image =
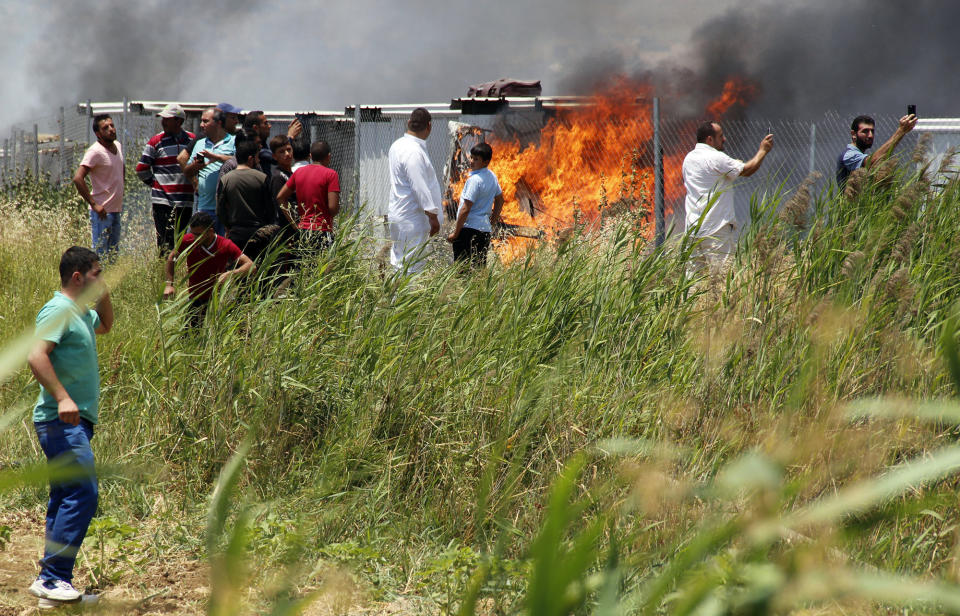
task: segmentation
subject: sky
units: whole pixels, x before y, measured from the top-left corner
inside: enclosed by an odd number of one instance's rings
[[[745,114],[757,118],[808,119],[832,110],[851,117],[860,113],[901,114],[909,103],[917,104],[922,114],[959,117],[960,83],[943,64],[956,56],[960,0],[779,0],[489,0],[485,2],[458,0],[298,0],[276,1],[230,0],[4,0],[0,5],[0,49],[5,79],[0,98],[10,122],[26,123],[81,101],[165,100],[229,102],[242,108],[291,111],[336,110],[355,104],[443,102],[466,94],[469,85],[506,77],[542,81],[544,95],[582,94],[620,74],[655,84],[659,93],[700,112],[731,75],[743,76],[757,87]]]
[[[174,0],[74,0],[69,3],[52,0],[8,0],[0,4],[0,52],[8,81],[0,97],[15,121],[39,112],[51,116],[59,105],[86,100],[196,100],[227,101],[242,107],[280,110],[339,109],[358,101],[364,104],[439,102],[466,95],[468,85],[504,77],[542,80],[545,94],[560,94],[565,81],[590,58],[629,58],[651,63],[683,54],[693,28],[735,4],[735,0],[620,1],[496,0],[484,2],[408,0],[400,3],[377,0],[260,2],[209,0],[203,3]]]

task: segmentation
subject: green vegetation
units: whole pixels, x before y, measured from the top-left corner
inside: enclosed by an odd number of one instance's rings
[[[107,475],[101,482],[101,510],[81,558],[92,586],[135,585],[159,562],[210,562],[208,599],[169,606],[169,613],[298,613],[320,600],[334,613],[396,601],[409,613],[771,614],[776,613],[876,613],[902,605],[922,611],[959,613],[956,471],[960,468],[956,304],[960,291],[960,182],[933,189],[921,173],[888,165],[852,179],[846,195],[810,199],[804,190],[754,203],[754,224],[728,274],[692,283],[684,274],[690,244],[678,241],[655,253],[634,237],[636,217],[609,218],[601,231],[574,233],[512,265],[468,276],[440,264],[416,281],[383,279],[361,227],[344,228],[334,253],[306,266],[287,293],[276,298],[265,281],[248,293],[222,288],[203,332],[184,331],[182,302],[160,302],[161,269],[152,254],[125,255],[113,266],[115,330],[99,340],[102,385],[101,420],[94,446]],[[73,197],[21,188],[0,205],[0,311],[3,348],[12,349],[56,286],[56,263],[66,245],[86,242],[86,218]],[[0,467],[3,510],[40,512],[45,498],[44,478],[8,468],[40,462],[28,416],[36,386],[19,357],[0,387]],[[163,590],[153,578],[140,597]]]

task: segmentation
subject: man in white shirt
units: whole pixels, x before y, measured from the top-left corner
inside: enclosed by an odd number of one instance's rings
[[[389,164],[391,187],[388,208],[388,219],[392,243],[391,264],[395,270],[413,273],[422,271],[429,238],[439,232],[443,218],[441,203],[441,193],[437,176],[427,153],[426,141],[432,130],[430,111],[419,107],[412,112],[407,124],[407,133],[393,143],[389,151]]]
[[[685,229],[701,241],[693,255],[693,270],[701,269],[704,265],[723,266],[735,251],[739,230],[734,208],[733,182],[739,177],[747,177],[755,173],[760,167],[764,158],[773,146],[773,135],[769,134],[763,139],[755,156],[746,162],[734,159],[723,152],[725,139],[722,127],[717,122],[705,122],[697,128],[697,145],[683,160],[682,173],[687,195],[685,201]]]

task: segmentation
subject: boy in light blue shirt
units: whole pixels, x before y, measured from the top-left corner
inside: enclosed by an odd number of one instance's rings
[[[461,197],[455,227],[446,239],[453,244],[454,260],[458,262],[464,262],[476,267],[485,267],[487,254],[489,248],[493,223],[499,221],[503,203],[502,191],[496,176],[488,167],[492,159],[492,147],[486,143],[480,143],[471,148],[471,173],[465,184]]]

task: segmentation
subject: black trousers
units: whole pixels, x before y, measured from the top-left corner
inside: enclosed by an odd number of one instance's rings
[[[248,242],[256,232],[258,228],[240,227],[232,227],[226,237],[235,244],[246,254],[247,254],[245,249]]]
[[[457,238],[453,243],[454,260],[457,262],[468,262],[475,267],[485,267],[487,262],[487,254],[490,245],[491,233],[477,230],[472,228],[464,227],[461,230]]]
[[[152,204],[152,210],[156,233],[156,239],[158,248],[167,252],[172,251],[176,242],[176,238],[186,232],[192,213],[192,207],[173,207],[161,204]]]

